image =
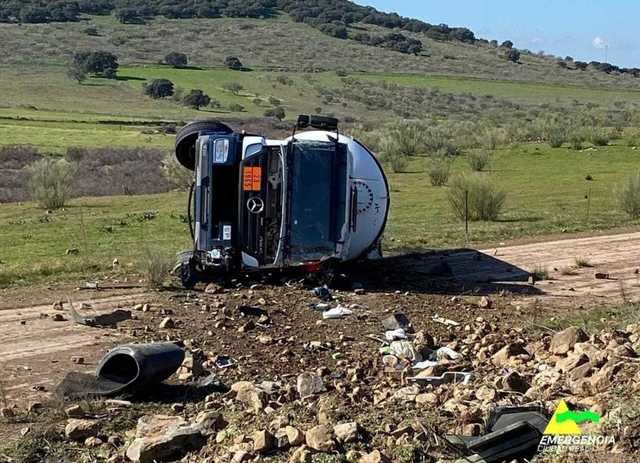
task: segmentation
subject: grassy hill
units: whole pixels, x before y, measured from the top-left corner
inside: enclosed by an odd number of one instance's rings
[[[469,158],[478,153],[489,152],[493,162],[480,174],[509,195],[499,221],[472,223],[470,244],[491,243],[564,231],[575,232],[637,224],[618,205],[617,190],[636,165],[640,134],[640,79],[624,74],[561,68],[553,57],[523,53],[518,64],[505,60],[502,51],[485,42],[445,41],[402,29],[402,34],[423,41],[423,50],[416,55],[332,37],[313,25],[297,22],[282,12],[265,19],[215,18],[168,19],[160,16],[146,19],[144,24],[122,24],[113,16],[82,16],[81,21],[38,24],[0,23],[0,179],[19,184],[18,162],[3,164],[2,145],[30,145],[44,155],[63,156],[69,147],[106,148],[145,148],[170,152],[174,139],[170,129],[194,118],[219,118],[252,131],[283,133],[297,114],[318,112],[340,116],[346,127],[384,155],[385,139],[403,119],[416,121],[412,131],[425,142],[398,169],[387,163],[394,202],[384,246],[391,250],[465,245],[464,227],[448,205],[448,188],[431,186],[429,178],[433,155],[452,148],[451,176],[470,173]],[[186,198],[182,191],[154,195],[74,199],[65,210],[48,215],[31,203],[0,204],[0,286],[70,275],[82,276],[105,273],[115,256],[129,269],[139,270],[149,247],[157,247],[169,254],[187,244],[188,236],[182,215]],[[104,50],[117,54],[120,64],[116,79],[91,77],[81,85],[67,76],[68,65],[75,51]],[[197,111],[182,105],[178,98],[153,99],[143,94],[143,84],[161,78],[172,80],[179,95],[200,88],[217,103]],[[159,64],[171,50],[188,54],[190,67],[179,69]],[[113,158],[91,172],[91,177],[116,183],[119,170],[112,168]],[[371,23],[349,24],[349,33],[387,34],[390,30]],[[275,103],[284,107],[287,117],[284,123],[262,117]],[[223,66],[226,56],[238,56],[248,71],[235,71]],[[242,85],[237,93],[227,88],[230,82]],[[80,255],[65,255],[65,249],[80,249]],[[144,170],[144,153],[135,166]],[[551,148],[552,138],[561,138],[558,147]],[[151,210],[154,219],[139,222]],[[25,224],[35,231],[25,233]]]

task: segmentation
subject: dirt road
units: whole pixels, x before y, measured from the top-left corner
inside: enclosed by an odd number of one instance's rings
[[[463,250],[392,257],[382,263],[384,272],[374,271],[374,278],[382,278],[366,285],[371,296],[354,301],[367,303],[373,313],[383,314],[391,307],[398,307],[428,322],[435,311],[453,317],[476,317],[472,311],[462,313],[454,303],[450,303],[451,295],[473,298],[482,293],[509,293],[509,298],[504,298],[505,309],[500,313],[504,321],[517,316],[507,308],[537,300],[548,311],[554,307],[584,307],[619,304],[626,300],[640,300],[640,277],[637,270],[640,265],[640,232],[505,247],[480,251]],[[42,400],[42,394],[53,390],[57,382],[70,370],[92,369],[107,349],[142,332],[145,325],[157,327],[159,313],[152,315],[135,312],[135,320],[123,324],[116,329],[92,328],[74,324],[66,311],[55,310],[52,306],[56,296],[45,291],[39,296],[31,295],[14,304],[18,293],[28,294],[29,288],[4,291],[0,303],[0,367],[4,373],[1,381],[7,401]],[[190,314],[171,297],[171,293],[147,294],[129,291],[118,293],[82,293],[77,296],[76,304],[84,302],[91,305],[88,314],[104,313],[118,307],[131,308],[137,303],[155,301],[159,306],[171,307],[176,316],[188,318],[181,336],[206,337],[214,322],[212,317],[200,313],[198,302]],[[312,338],[315,319],[305,307],[309,299],[308,292],[275,288],[266,290],[264,298],[289,307],[300,306],[299,313],[289,312],[282,316],[282,323],[291,326],[291,332]],[[238,351],[252,348],[241,343],[234,344],[233,333],[228,333],[213,341]],[[527,283],[529,272],[547,270],[549,278],[532,286]],[[85,365],[72,364],[70,357],[79,355],[85,358]],[[576,267],[577,256],[587,261],[592,267]],[[399,302],[395,295],[409,291],[413,296]],[[595,273],[609,274],[607,279],[596,279]],[[54,321],[54,316],[64,314],[66,321]],[[224,302],[232,303],[234,295],[229,293]],[[367,329],[366,324],[360,324],[353,329]]]

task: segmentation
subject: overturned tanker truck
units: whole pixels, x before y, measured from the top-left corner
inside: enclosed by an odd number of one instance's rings
[[[235,132],[226,125],[216,121],[196,121],[185,126],[177,134],[175,151],[178,161],[186,168],[194,171],[194,183],[189,196],[188,213],[194,250],[181,254],[179,271],[183,285],[188,288],[222,274],[297,268],[313,272],[338,263],[379,256],[381,239],[389,211],[389,187],[381,165],[373,154],[360,142],[339,132],[338,119],[316,116],[300,116],[290,138],[282,140],[267,139],[263,136]]]

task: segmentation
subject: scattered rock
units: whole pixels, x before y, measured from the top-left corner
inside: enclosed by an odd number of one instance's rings
[[[171,317],[167,317],[162,320],[162,321],[159,326],[160,329],[171,329],[175,328],[175,322]]]
[[[269,431],[265,430],[261,430],[254,433],[252,438],[254,451],[258,453],[266,453],[272,450],[275,446],[275,440],[273,435]]]
[[[88,448],[94,448],[98,447],[103,444],[103,442],[100,438],[96,437],[88,437],[84,442],[84,446]]]
[[[519,359],[523,356],[529,356],[528,352],[525,349],[521,344],[517,343],[508,344],[491,357],[491,360],[494,365],[500,367],[505,367],[512,366]]]
[[[335,442],[331,431],[326,425],[319,425],[312,428],[306,432],[306,442],[307,446],[314,450],[322,452],[332,452],[335,448]]]
[[[374,451],[361,457],[358,461],[358,463],[391,463],[391,460],[379,451],[375,449]]]
[[[342,443],[349,443],[358,441],[359,431],[359,425],[355,422],[349,422],[336,425],[333,430],[337,440]]]
[[[588,340],[588,336],[581,328],[575,327],[570,327],[556,334],[551,338],[550,352],[557,355],[564,355],[573,349],[576,343],[583,342]]]
[[[96,436],[99,428],[99,422],[94,420],[76,419],[68,419],[65,429],[65,435],[67,439],[78,442],[84,442],[87,438]]]
[[[82,418],[86,415],[83,409],[80,405],[75,404],[70,406],[65,409],[65,414],[70,418]]]
[[[303,373],[298,376],[297,381],[297,389],[299,396],[303,399],[326,391],[322,377],[314,373]]]
[[[307,447],[303,446],[296,449],[292,454],[290,460],[289,458],[289,463],[311,463],[312,459],[312,454]]]
[[[12,418],[15,416],[14,412],[11,408],[3,407],[4,408],[0,408],[0,418],[2,418],[7,419]]]
[[[126,455],[131,461],[143,463],[153,463],[157,461],[172,461],[182,458],[187,452],[199,450],[207,440],[202,434],[198,425],[189,425],[180,417],[174,417],[157,415],[155,416],[143,416],[138,422],[135,439],[126,451]]]
[[[55,322],[62,322],[66,321],[66,319],[62,314],[56,313],[50,318]]]
[[[478,303],[478,305],[480,308],[491,309],[493,305],[493,304],[492,300],[485,296],[481,297]]]
[[[257,413],[265,409],[267,398],[265,392],[259,389],[251,383],[247,382],[239,382],[241,383],[236,383],[232,386],[232,390],[236,393],[236,399],[246,405],[250,409],[256,413]]]
[[[72,363],[79,365],[84,365],[85,361],[85,358],[81,356],[72,356],[71,359]]]
[[[289,445],[293,447],[301,445],[305,441],[305,437],[303,432],[296,428],[292,426],[286,426],[285,431],[288,439]]]

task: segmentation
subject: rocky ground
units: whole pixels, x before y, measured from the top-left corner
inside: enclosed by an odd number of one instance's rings
[[[104,309],[127,309],[132,317],[111,327],[73,325],[67,303],[36,307],[28,320],[9,320],[17,326],[52,326],[79,335],[75,351],[52,350],[37,366],[46,370],[38,376],[34,364],[27,365],[28,344],[17,355],[8,348],[12,340],[4,338],[5,354],[15,360],[4,364],[0,402],[0,462],[68,462],[182,461],[187,462],[455,462],[466,456],[443,439],[447,435],[483,436],[489,411],[499,405],[535,405],[551,415],[561,399],[577,410],[591,410],[602,416],[601,422],[582,426],[584,433],[613,436],[615,442],[586,454],[563,455],[552,461],[633,461],[640,450],[639,348],[640,330],[634,304],[628,304],[624,310],[602,309],[600,300],[561,311],[539,295],[539,285],[464,284],[452,278],[428,276],[428,272],[446,274],[441,261],[427,271],[407,273],[411,258],[352,273],[327,295],[313,291],[321,282],[292,276],[260,281],[239,278],[224,286],[213,284],[195,291],[169,290],[158,292],[135,291],[128,296],[109,296],[116,303]],[[110,347],[127,342],[151,342],[176,341],[188,352],[184,365],[168,382],[124,398],[63,401],[55,395],[55,386],[69,370],[88,371]],[[455,383],[435,384],[429,378],[460,371]],[[340,319],[325,318],[325,311],[337,308],[346,309]],[[85,316],[94,311],[77,303],[78,311]],[[419,369],[411,368],[419,361],[431,361]],[[575,323],[577,309],[582,319]],[[22,343],[15,333],[15,345]]]

